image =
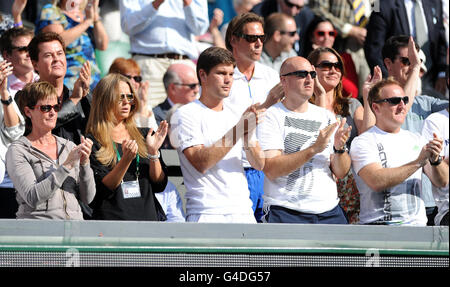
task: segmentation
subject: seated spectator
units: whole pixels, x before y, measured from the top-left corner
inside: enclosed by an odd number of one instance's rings
[[[79,73],[82,69],[85,62],[90,62],[91,76],[90,89],[92,90],[100,79],[100,71],[96,64],[95,55],[95,49],[106,50],[108,45],[108,37],[104,27],[99,16],[99,0],[83,0],[79,1],[59,0],[54,4],[48,4],[43,7],[36,25],[36,35],[40,32],[54,32],[59,34],[66,44],[67,70],[64,81],[64,83],[69,89],[73,89]]]
[[[93,173],[89,163],[89,157],[91,152],[92,142],[88,139],[81,138],[82,143],[77,146],[69,140],[55,136],[51,133],[57,122],[57,114],[60,109],[56,89],[50,84],[46,82],[39,82],[26,85],[18,94],[20,94],[18,103],[21,113],[26,119],[27,128],[30,132],[27,136],[23,136],[9,146],[6,156],[6,167],[15,187],[19,207],[16,218],[23,219],[66,219],[82,220],[83,216],[78,200],[88,204],[93,200],[96,190]]]
[[[35,34],[30,29],[19,27],[7,30],[0,38],[0,48],[3,58],[12,64],[13,72],[8,79],[8,88],[10,96],[14,97],[17,91],[22,89],[27,83],[35,82],[39,80],[38,74],[34,72],[33,66],[28,53],[28,46]]]
[[[150,108],[147,103],[147,99],[149,84],[148,80],[143,83],[139,65],[131,58],[130,59],[120,58],[116,58],[111,65],[109,69],[109,73],[117,73],[121,74],[129,79],[133,85],[136,92],[142,105],[140,105],[140,109],[136,115],[136,123],[138,127],[149,128],[157,129],[159,122],[157,125],[154,114]]]
[[[445,165],[448,171],[449,157],[449,110],[448,108],[438,112],[434,113],[425,119],[422,131],[422,135],[427,140],[432,140],[435,134],[444,140],[444,146],[440,155],[441,159],[438,159],[445,161],[440,164]],[[433,184],[432,190],[437,208],[437,214],[434,218],[434,224],[437,226],[442,225],[449,226],[449,184],[442,188],[438,187]]]
[[[306,39],[303,40],[307,42],[305,46],[305,57],[308,57],[313,50],[320,47],[333,48],[338,33],[331,21],[321,17],[315,17],[311,23],[306,34]],[[344,64],[345,75],[342,80],[344,96],[356,98],[358,97],[358,78],[353,60],[349,53],[341,52],[340,55],[342,57]]]
[[[97,193],[91,205],[93,212],[93,219],[106,220],[145,220],[154,221],[166,219],[164,212],[155,197],[154,193],[162,192],[167,184],[167,172],[159,151],[167,132],[168,125],[164,120],[155,133],[152,129],[137,128],[134,120],[134,116],[140,108],[140,102],[130,80],[121,74],[112,73],[104,77],[98,84],[93,93],[92,109],[86,129],[87,135],[93,142],[92,153],[90,159],[97,187]]]
[[[272,68],[278,72],[284,60],[290,57],[296,56],[297,54],[293,48],[293,45],[299,38],[296,25],[294,18],[282,13],[273,13],[264,21],[264,31],[266,36],[266,40],[264,43],[263,49],[260,60],[261,63]]]
[[[261,2],[261,0],[233,0],[232,2],[234,10],[237,16],[251,11],[252,8],[257,4]],[[223,38],[224,40],[226,36],[226,32],[229,23],[224,23],[220,29]]]
[[[337,117],[341,119],[346,118],[346,127],[351,127],[351,132],[346,147],[349,149],[352,139],[364,131],[364,109],[359,101],[354,98],[348,98],[343,95],[343,79],[345,75],[344,61],[337,52],[333,48],[323,47],[319,47],[310,53],[308,59],[315,68],[317,75],[314,94],[311,98],[311,102],[326,109],[331,112]],[[359,194],[355,184],[351,171],[349,169],[349,173],[342,179],[337,179],[338,189],[338,194],[341,206],[346,213],[350,223],[357,223],[359,211]]]
[[[64,40],[56,33],[48,32],[50,33],[40,33],[33,38],[28,47],[29,54],[34,68],[40,76],[40,80],[51,83],[56,89],[58,96],[58,102],[62,105],[58,115],[57,123],[53,131],[54,134],[60,137],[65,138],[77,144],[81,143],[81,137],[84,133],[90,109],[90,105],[89,100],[91,97],[89,93],[90,71],[91,70],[89,61],[84,63],[73,90],[68,89],[64,84],[64,79],[67,69]]]
[[[263,222],[272,223],[308,223],[331,224],[347,224],[348,222],[339,204],[336,182],[333,177],[342,178],[347,175],[350,168],[350,158],[345,147],[351,128],[343,128],[347,120],[337,121],[335,115],[326,109],[309,103],[314,91],[316,73],[307,59],[300,57],[294,57],[286,60],[281,67],[280,74],[285,96],[284,100],[268,109],[264,120],[258,128],[258,138],[265,155],[265,164],[263,170],[265,174],[264,189],[264,213]]]
[[[448,171],[440,161],[440,154],[444,141],[436,136],[427,143],[417,134],[401,129],[407,113],[407,106],[411,97],[406,95],[400,84],[396,80],[389,79],[380,81],[372,87],[368,96],[369,102],[376,119],[376,125],[353,140],[350,151],[355,178],[360,195],[360,222],[364,224],[399,225],[413,225],[426,226],[427,220],[424,202],[421,196],[421,177],[422,169],[436,186],[443,187],[448,184]],[[416,49],[411,48],[413,56],[410,60],[412,65],[418,66],[418,58]]]
[[[186,189],[186,221],[191,222],[252,223],[256,223],[252,208],[252,203],[249,197],[249,191],[242,163],[242,153],[243,147],[250,163],[257,169],[261,170],[264,163],[259,154],[259,145],[253,140],[256,124],[244,126],[244,122],[255,117],[253,123],[257,124],[261,113],[254,108],[242,116],[238,116],[222,102],[229,95],[233,81],[233,73],[236,63],[230,51],[217,47],[212,47],[207,49],[199,56],[197,67],[197,74],[202,87],[200,98],[177,109],[172,118],[171,122],[172,128],[178,132],[178,140],[176,144]]]

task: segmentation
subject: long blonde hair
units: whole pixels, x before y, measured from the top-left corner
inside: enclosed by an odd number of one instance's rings
[[[130,112],[129,117],[124,120],[124,125],[130,136],[130,138],[136,141],[138,145],[138,154],[142,157],[147,157],[148,154],[145,140],[135,123],[134,116],[139,109],[140,103],[132,84],[129,79],[119,74],[112,73],[107,75],[99,81],[93,92],[93,96],[90,114],[86,129],[86,134],[92,134],[96,140],[100,143],[101,147],[95,154],[97,160],[104,165],[114,167],[117,163],[117,159],[113,144],[113,140],[111,136],[113,127],[116,120],[114,113],[119,98],[118,91],[120,82],[127,83],[134,96],[134,105]]]

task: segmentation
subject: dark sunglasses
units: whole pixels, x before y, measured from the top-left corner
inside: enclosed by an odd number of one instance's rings
[[[298,31],[280,31],[281,36],[282,35],[287,34],[291,37],[294,37],[297,32]]]
[[[262,41],[260,42],[264,42],[266,38],[266,35],[251,35],[240,33],[242,34],[238,34],[237,36],[246,40],[247,42],[252,43],[256,42],[258,39]]]
[[[398,58],[403,65],[408,66],[410,65],[410,61],[408,57],[401,57],[399,56]]]
[[[18,50],[19,52],[23,52],[28,51],[28,47],[26,46],[21,46],[15,47],[17,46],[13,46],[12,45],[11,50]]]
[[[324,70],[328,71],[332,69],[333,66],[336,69],[334,70],[342,71],[342,64],[339,62],[334,62],[336,63],[325,61],[324,61],[320,63],[315,67],[317,67]]]
[[[134,95],[130,93],[131,94],[120,94],[119,102],[123,102],[124,99],[126,99],[128,103],[133,104],[134,104]]]
[[[192,90],[196,89],[196,87],[200,84],[196,83],[187,84],[181,83],[174,83],[174,85],[187,86]]]
[[[312,79],[314,79],[315,78],[317,74],[316,71],[312,71],[300,70],[299,71],[295,71],[287,73],[280,76],[290,76],[292,75],[302,79],[305,78],[310,74]]]
[[[295,4],[292,3],[287,0],[284,0],[285,5],[289,7],[290,8],[296,7],[296,8],[300,10],[305,6],[302,6]]]
[[[59,112],[61,110],[61,106],[60,104],[57,104],[53,105],[36,105],[32,107],[30,107],[31,109],[38,108],[39,108],[42,113],[47,113],[51,111],[52,109],[56,112]]]
[[[407,96],[403,97],[393,97],[380,100],[374,101],[374,103],[379,103],[386,102],[393,106],[396,105],[398,105],[402,100],[405,105],[408,104],[409,100],[409,97]]]
[[[121,74],[131,80],[132,79],[134,79],[135,82],[140,83],[142,81],[142,77],[140,76],[134,76],[123,74]]]
[[[314,33],[316,37],[322,37],[326,35],[327,33],[329,37],[335,37],[337,36],[337,32],[336,30],[330,31],[320,31],[316,30]]]

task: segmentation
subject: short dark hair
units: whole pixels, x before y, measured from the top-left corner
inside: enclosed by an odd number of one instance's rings
[[[242,33],[244,25],[248,23],[259,22],[264,28],[264,19],[260,16],[254,13],[250,12],[248,12],[234,17],[229,23],[226,33],[225,41],[226,47],[229,51],[232,51],[231,40],[232,36],[237,36]]]
[[[285,29],[285,22],[292,17],[287,15],[283,13],[273,13],[265,19],[264,28],[264,32],[266,35],[266,40],[270,40],[275,32],[278,31]]]
[[[216,66],[222,64],[227,64],[231,65],[236,66],[236,62],[231,52],[225,49],[218,47],[210,47],[203,51],[200,55],[197,62],[197,69],[196,71],[199,82],[201,84],[199,73],[200,70],[204,70],[208,74]]]
[[[10,55],[12,52],[13,47],[12,42],[15,38],[23,36],[28,36],[33,37],[35,33],[31,30],[27,28],[23,27],[15,27],[5,31],[1,36],[0,41],[0,50],[2,54],[5,52]]]
[[[382,56],[383,60],[387,58],[388,58],[392,61],[394,61],[396,57],[399,53],[399,49],[401,48],[408,47],[409,37],[410,36],[402,35],[397,35],[389,38],[385,43],[382,49]],[[416,49],[419,50],[420,48],[417,43],[415,43]]]
[[[59,41],[61,43],[64,53],[66,53],[66,49],[64,41],[60,35],[56,33],[52,32],[41,32],[32,39],[28,46],[28,50],[30,57],[31,61],[38,61],[39,51],[39,44],[49,42],[55,41]]]

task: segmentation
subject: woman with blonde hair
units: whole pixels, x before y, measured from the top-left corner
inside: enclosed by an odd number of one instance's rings
[[[94,90],[91,111],[86,130],[87,135],[93,142],[92,154],[90,158],[97,186],[97,193],[92,205],[94,219],[117,220],[164,220],[165,215],[154,194],[164,190],[167,183],[166,168],[160,156],[159,150],[167,133],[168,125],[166,121],[162,122],[155,133],[153,129],[139,128],[135,125],[134,116],[141,106],[133,86],[129,79],[119,74],[113,73],[102,78]]]

